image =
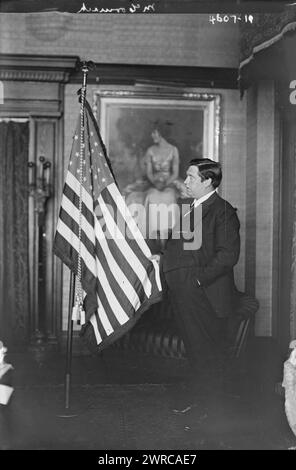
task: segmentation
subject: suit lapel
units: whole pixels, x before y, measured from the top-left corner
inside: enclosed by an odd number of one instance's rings
[[[212,205],[217,199],[219,197],[215,191],[207,200],[202,203],[202,218],[204,218],[206,216],[210,209]]]
[[[188,221],[186,221],[187,216],[189,219],[189,228],[190,232],[193,232],[200,221],[206,216],[210,209],[212,204],[214,203],[219,196],[218,196],[216,192],[215,192],[205,201],[199,206],[195,207],[193,206],[191,210],[190,209],[190,213],[182,217],[181,225],[182,229],[185,227],[188,227]],[[180,230],[182,231],[177,233],[183,233],[184,231],[184,230]],[[188,229],[184,232],[188,233]],[[200,211],[202,211],[202,214],[200,214]],[[190,201],[186,202],[188,204],[189,202]]]
[[[200,220],[200,215],[199,211],[202,210],[202,215],[201,213],[202,220],[206,216],[210,209],[212,205],[216,200],[218,197],[217,193],[215,192],[206,200],[199,206],[193,209],[193,210],[190,214],[190,227],[192,232]]]

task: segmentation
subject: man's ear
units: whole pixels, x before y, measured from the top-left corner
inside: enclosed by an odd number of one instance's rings
[[[212,178],[208,178],[203,182],[205,183],[205,187],[208,188],[211,186],[212,186]]]

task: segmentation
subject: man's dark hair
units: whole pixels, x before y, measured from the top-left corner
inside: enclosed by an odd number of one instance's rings
[[[210,178],[212,179],[212,185],[215,189],[219,186],[222,179],[222,171],[220,163],[214,161],[208,158],[196,158],[189,161],[189,166],[197,166],[202,180],[203,181]]]

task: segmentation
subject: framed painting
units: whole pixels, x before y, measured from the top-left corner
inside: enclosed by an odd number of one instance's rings
[[[220,94],[190,92],[186,91],[163,92],[158,89],[138,91],[135,86],[133,89],[99,89],[94,91],[94,112],[99,124],[102,136],[119,186],[121,190],[134,181],[142,177],[145,172],[145,157],[147,150],[152,144],[152,132],[155,127],[161,127],[163,136],[167,141],[178,149],[180,159],[179,172],[179,178],[184,179],[186,170],[190,159],[200,157],[208,157],[217,161],[219,157],[220,111]]]

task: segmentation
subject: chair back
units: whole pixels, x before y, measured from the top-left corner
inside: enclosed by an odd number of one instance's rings
[[[233,336],[234,332],[233,345],[231,351],[231,358],[237,359],[242,356],[246,348],[247,344],[251,331],[251,326],[253,322],[255,315],[259,308],[259,303],[257,299],[245,293],[238,292],[237,302],[236,307],[234,313],[230,318],[231,325],[229,330]]]

